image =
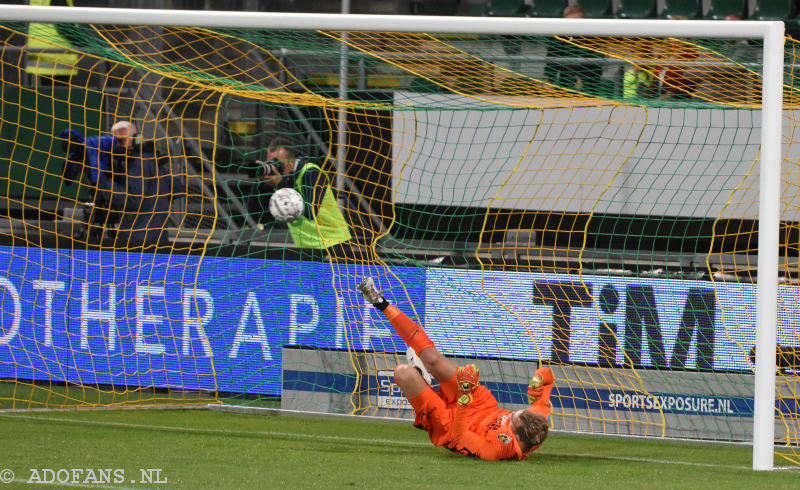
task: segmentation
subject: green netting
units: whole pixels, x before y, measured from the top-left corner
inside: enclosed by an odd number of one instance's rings
[[[4,405],[14,407],[216,401],[339,413],[410,417],[392,381],[392,368],[404,360],[405,346],[388,323],[363,302],[355,287],[365,275],[373,276],[388,299],[421,324],[448,357],[479,362],[486,382],[505,405],[523,406],[528,377],[541,362],[556,372],[552,426],[563,430],[740,441],[751,436],[758,176],[762,49],[758,42],[692,39],[448,35],[395,33],[56,25],[33,29],[23,23],[3,23],[1,185],[6,194],[0,252],[6,266],[0,339]],[[310,222],[321,223],[324,214],[308,201],[328,184],[351,237],[326,248],[305,247],[269,210],[271,187],[258,179],[277,135],[300,162],[313,161],[324,173],[305,197]],[[795,326],[797,266],[794,42],[788,41],[785,98],[780,345],[787,349],[800,343]],[[97,188],[83,177],[65,177],[60,131],[73,128],[87,136],[107,133],[120,119],[134,123],[141,134],[127,155],[110,155],[124,165],[107,170],[125,198],[139,197],[121,209],[100,202]],[[787,354],[778,388],[780,442],[797,445],[796,359]],[[144,240],[119,238],[146,231]]]

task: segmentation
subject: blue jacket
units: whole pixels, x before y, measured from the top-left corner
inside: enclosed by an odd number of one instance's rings
[[[118,200],[125,194],[125,188],[120,183],[120,175],[114,176],[112,170],[112,159],[115,140],[113,135],[94,136],[84,137],[80,132],[73,129],[63,129],[59,135],[62,148],[67,154],[64,166],[63,175],[68,186],[81,172],[83,166],[88,172],[89,183],[105,198],[107,202],[111,203],[110,197],[113,193]]]
[[[117,184],[111,188],[98,189],[111,203],[113,208],[122,213],[116,239],[116,246],[124,248],[143,245],[167,244],[168,234],[165,228],[169,217],[172,198],[180,183],[170,172],[167,166],[159,167],[156,159],[151,155],[129,156],[126,160],[125,174],[117,177]]]
[[[120,218],[116,241],[117,247],[123,247],[158,244],[164,244],[168,237],[165,226],[169,216],[172,197],[181,183],[165,168],[160,168],[154,155],[127,155],[117,161],[123,162],[126,168],[117,170],[112,174],[112,155],[117,143],[113,135],[91,136],[85,138],[77,131],[65,128],[58,137],[62,140],[62,148],[68,153],[67,162],[83,163],[88,167],[90,183],[94,185],[96,192]]]
[[[112,169],[111,163],[112,161],[112,155],[117,147],[116,140],[113,135],[103,135],[101,136],[89,136],[85,138],[84,143],[86,151],[86,163],[89,168],[89,179],[91,184],[96,184],[103,173],[110,174]]]

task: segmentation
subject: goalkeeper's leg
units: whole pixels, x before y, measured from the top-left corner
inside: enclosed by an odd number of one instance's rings
[[[436,380],[442,383],[449,381],[455,377],[458,366],[439,352],[422,327],[417,324],[410,318],[396,307],[388,303],[376,287],[372,278],[368,277],[359,285],[359,289],[366,299],[385,315],[401,338],[414,349],[426,368]]]

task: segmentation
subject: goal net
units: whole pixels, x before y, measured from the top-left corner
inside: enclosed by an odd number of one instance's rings
[[[388,32],[390,27],[310,29],[122,25],[42,22],[0,19],[2,94],[0,144],[2,202],[0,224],[0,407],[13,409],[224,402],[232,405],[405,418],[413,413],[392,378],[393,367],[405,360],[405,344],[356,290],[361,278],[372,275],[387,299],[422,325],[445,356],[479,365],[483,380],[504,407],[524,407],[528,379],[541,363],[555,372],[551,428],[574,432],[729,441],[753,440],[759,245],[762,139],[763,39],[700,38],[666,32],[658,37],[556,35],[530,20],[531,35]],[[797,464],[800,438],[798,299],[798,165],[794,41],[786,38],[781,153],[779,246],[766,255],[777,256],[778,277],[760,272],[777,287],[777,376],[774,408],[776,453]],[[269,187],[261,179],[271,143],[279,135],[301,162],[312,161],[325,173],[348,226],[350,238],[325,249],[299,245],[288,228],[269,214]],[[138,133],[127,151],[114,140],[99,141],[120,121],[129,121]]]

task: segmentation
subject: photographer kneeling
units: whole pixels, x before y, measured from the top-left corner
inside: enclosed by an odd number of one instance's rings
[[[351,239],[349,229],[336,200],[327,175],[318,165],[307,159],[296,157],[289,141],[280,137],[273,140],[267,149],[267,162],[261,162],[257,172],[258,183],[255,188],[255,193],[248,198],[247,205],[250,212],[256,213],[255,219],[262,225],[274,220],[269,212],[269,200],[274,191],[281,188],[294,188],[302,195],[304,202],[303,215],[298,219],[287,224],[296,247],[300,248],[325,249],[342,243]]]

